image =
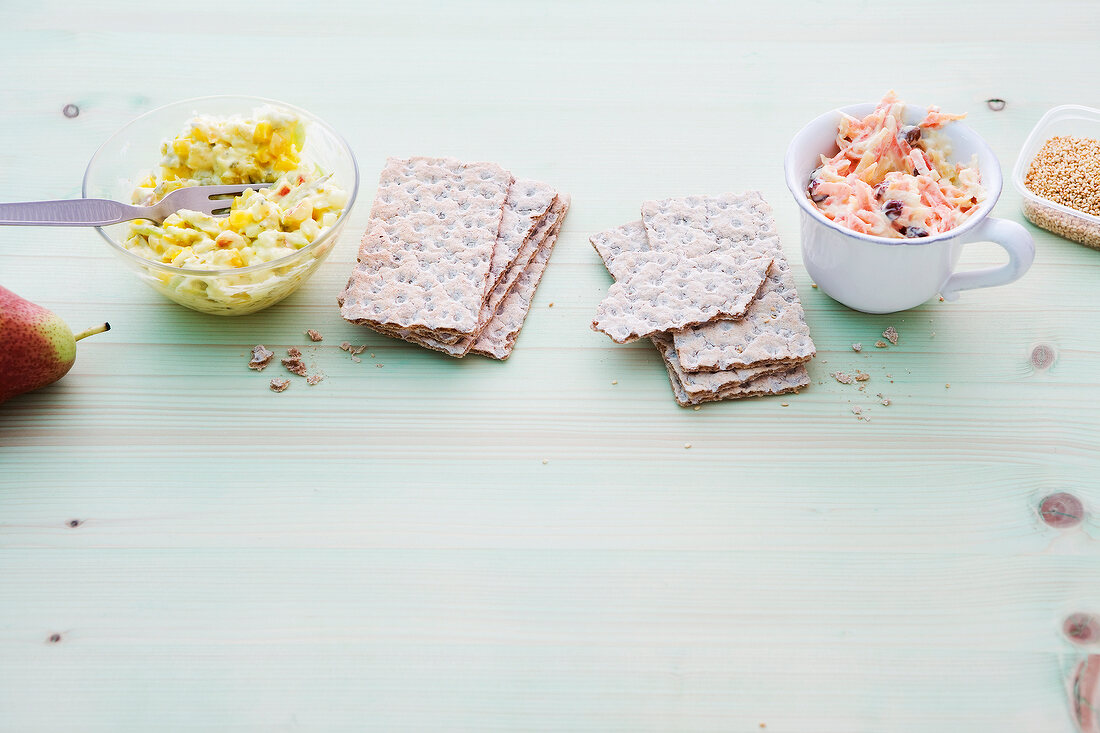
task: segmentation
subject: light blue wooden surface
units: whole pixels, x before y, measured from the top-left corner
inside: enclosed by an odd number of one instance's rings
[[[76,368],[60,384],[0,407],[0,731],[187,731],[532,730],[845,732],[926,731],[1071,732],[1064,679],[1086,649],[1064,640],[1060,622],[1071,611],[1100,611],[1096,518],[1065,534],[1043,526],[1034,509],[1042,495],[1066,489],[1098,508],[1100,254],[1036,230],[1037,263],[1022,282],[888,317],[853,314],[811,288],[799,261],[796,209],[782,183],[781,158],[789,137],[814,114],[896,88],[904,98],[967,113],[1009,170],[1029,129],[1048,107],[1072,101],[1099,107],[1100,9],[1094,2],[885,3],[375,3],[230,5],[203,1],[168,8],[134,1],[73,8],[58,2],[0,6],[0,201],[77,196],[84,166],[98,144],[134,115],[175,99],[223,92],[281,98],[316,112],[348,137],[363,169],[363,191],[345,236],[315,278],[284,304],[252,317],[219,320],[168,304],[126,272],[91,230],[0,230],[0,282],[80,326],[108,318],[115,330],[82,343]],[[819,350],[812,387],[796,396],[678,409],[652,348],[615,346],[586,326],[610,280],[586,241],[591,233],[635,218],[644,198],[759,187],[773,205]],[[350,268],[381,163],[388,154],[444,154],[490,160],[569,190],[575,203],[515,354],[508,362],[452,361],[342,323],[333,301]],[[326,335],[306,356],[329,375],[319,387],[272,395],[242,357],[252,344],[302,345],[306,327]],[[857,367],[894,402],[887,409],[827,375]],[[853,340],[869,346],[888,324],[903,334],[897,348],[851,352]],[[371,344],[362,365],[334,347],[343,339]],[[996,248],[979,246],[964,257],[968,267],[999,261]],[[995,214],[1021,221],[1016,193],[1006,190]],[[1039,343],[1055,350],[1053,366],[1037,370],[1028,357]],[[855,420],[851,405],[866,405],[870,423]]]

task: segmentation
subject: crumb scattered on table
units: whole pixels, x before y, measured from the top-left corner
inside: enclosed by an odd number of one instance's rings
[[[831,374],[839,383],[846,384],[850,384],[854,381],[851,376],[843,372],[837,372]]]
[[[883,341],[881,340],[877,340],[874,345],[877,348],[887,348],[887,344]]]
[[[692,446],[692,444],[690,443],[685,443],[684,446],[685,449],[690,449]]]
[[[861,371],[857,370],[854,376],[855,381],[864,382],[870,380],[870,375]]]
[[[290,385],[290,380],[283,378],[274,378],[270,380],[269,386],[272,391],[277,392],[284,392]]]
[[[616,385],[618,384],[618,380],[612,380],[611,383],[612,385]]]
[[[314,342],[320,342],[323,340],[323,336],[317,331],[313,329],[309,329],[304,333]]]
[[[251,359],[248,364],[249,368],[260,371],[267,367],[271,360],[274,356],[274,352],[267,349],[261,344],[255,346],[252,350],[252,354]]]
[[[305,364],[301,357],[301,352],[296,348],[292,347],[287,349],[288,357],[281,360],[284,367],[290,372],[298,376],[307,377],[307,369]]]
[[[894,326],[889,326],[882,334],[891,344],[896,345],[898,341],[898,333]]]
[[[862,346],[861,342],[851,343],[851,347],[854,352],[861,352],[862,350]]]
[[[324,375],[320,374],[316,374],[307,376],[306,381],[308,385],[313,386],[319,383],[324,379]]]

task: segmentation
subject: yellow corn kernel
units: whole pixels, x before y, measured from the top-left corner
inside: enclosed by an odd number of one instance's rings
[[[139,185],[139,187],[146,188],[155,188],[156,184],[156,181],[153,175],[148,175]]]
[[[188,140],[178,139],[172,142],[172,149],[181,160],[186,159],[190,151],[191,144]]]
[[[269,142],[272,137],[272,127],[269,121],[263,120],[258,123],[253,134],[253,143],[262,144]]]
[[[196,126],[191,128],[191,135],[196,141],[203,142],[209,142],[209,138],[205,131],[200,128]]]
[[[170,262],[176,258],[182,250],[182,248],[176,245],[172,245],[167,247],[161,259],[164,262]]]
[[[245,263],[238,250],[232,250],[232,253],[228,260],[228,264],[233,267],[243,267]]]
[[[239,229],[245,227],[252,222],[253,217],[249,211],[245,210],[235,210],[230,212],[228,219],[229,221],[229,226],[234,229]]]
[[[172,259],[172,265],[181,266],[186,260],[192,256],[193,252],[192,248],[188,246],[181,249],[177,256]]]
[[[297,162],[291,158],[285,157],[280,157],[275,163],[273,167],[277,170],[287,172],[294,170],[297,166]]]

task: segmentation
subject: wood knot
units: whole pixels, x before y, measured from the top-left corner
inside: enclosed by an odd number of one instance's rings
[[[80,111],[78,106],[74,104],[70,103],[64,106],[62,110],[63,115],[68,118],[75,118],[79,115]]]
[[[53,633],[48,637],[47,642],[55,644],[61,642],[62,636],[58,633]]]
[[[1100,620],[1095,615],[1086,613],[1074,613],[1067,617],[1063,624],[1063,631],[1067,638],[1077,644],[1088,644],[1100,639]]]
[[[1034,368],[1038,370],[1043,370],[1047,369],[1053,364],[1055,357],[1054,348],[1046,344],[1040,344],[1033,348],[1030,356],[1030,360]]]
[[[1001,111],[1005,108],[1006,104],[1005,100],[997,98],[991,98],[986,100],[987,105],[991,110],[996,112]]]
[[[67,522],[67,526],[71,528],[76,528],[83,524],[83,520],[73,518]]]
[[[1065,492],[1059,492],[1043,498],[1040,503],[1040,516],[1047,525],[1055,528],[1066,529],[1080,524],[1085,514],[1082,502],[1075,495]]]

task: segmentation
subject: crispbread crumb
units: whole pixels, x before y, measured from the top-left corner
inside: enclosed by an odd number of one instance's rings
[[[306,366],[302,359],[300,350],[291,346],[287,351],[289,356],[280,361],[288,371],[299,376],[307,377],[307,371]]]
[[[891,344],[896,345],[898,341],[898,333],[894,326],[889,326],[882,334]]]
[[[308,385],[313,386],[319,383],[324,379],[324,375],[320,374],[316,374],[307,376],[306,381]]]
[[[854,376],[855,380],[861,382],[867,381],[870,379],[870,375],[861,371],[857,370]]]
[[[861,352],[862,350],[862,345],[860,342],[856,342],[851,345],[852,350],[856,352]]]
[[[888,344],[884,342],[885,341],[877,340],[874,345],[877,348],[887,348]]]
[[[290,381],[284,378],[274,378],[270,380],[269,386],[272,391],[277,392],[285,391],[290,385]]]
[[[320,342],[323,340],[323,336],[317,331],[313,329],[309,329],[304,333],[314,342]]]
[[[274,352],[267,349],[261,344],[255,346],[252,350],[252,354],[251,359],[248,364],[249,368],[260,371],[267,367],[274,356]]]
[[[350,350],[351,346],[350,342],[346,341],[343,341],[340,345],[339,347],[341,350],[348,351]]]
[[[853,378],[849,375],[843,372],[838,371],[832,375],[837,381],[843,384],[850,384],[853,382]]]

